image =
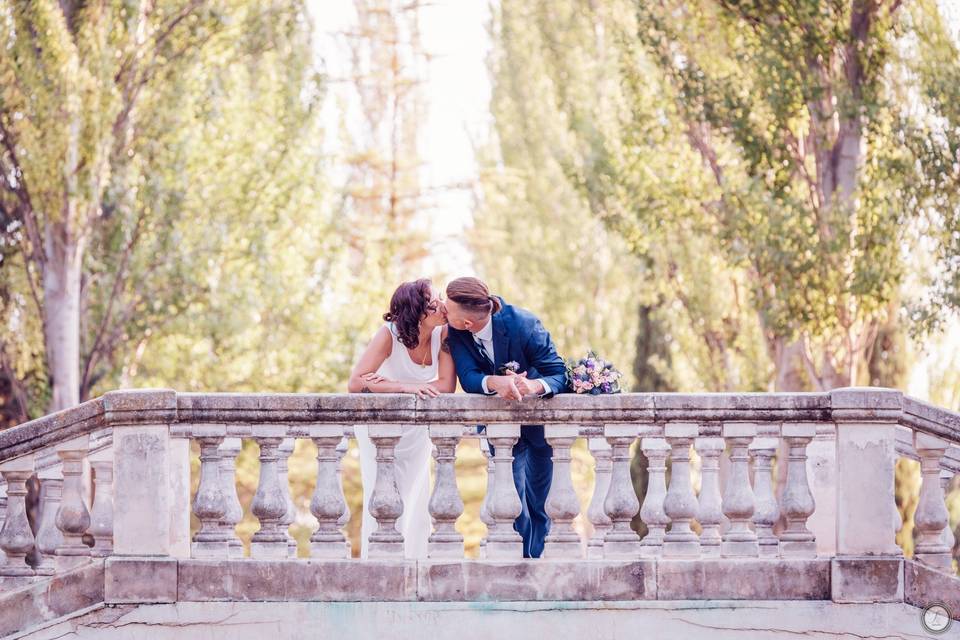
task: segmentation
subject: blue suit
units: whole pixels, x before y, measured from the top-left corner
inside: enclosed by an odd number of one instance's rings
[[[519,364],[519,372],[527,372],[528,379],[541,379],[551,388],[544,398],[566,390],[566,375],[564,362],[558,354],[549,334],[538,318],[526,310],[503,303],[501,298],[502,309],[492,316],[494,364],[481,354],[471,332],[449,328],[448,339],[461,387],[468,393],[484,393],[481,382],[485,376],[495,375],[506,362],[514,361]],[[552,479],[552,448],[545,442],[543,425],[522,425],[520,438],[513,449],[513,473],[522,508],[514,526],[523,539],[523,553],[525,558],[540,557],[550,525],[545,506]]]

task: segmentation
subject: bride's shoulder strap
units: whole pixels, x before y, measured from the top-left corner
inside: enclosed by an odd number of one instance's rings
[[[435,357],[442,345],[443,336],[445,325],[440,325],[435,327],[431,336],[431,349]]]
[[[381,330],[385,330],[385,333],[389,336],[390,342],[390,353],[392,354],[395,346],[398,342],[398,335],[395,328],[394,324],[391,322],[386,322],[382,325]]]

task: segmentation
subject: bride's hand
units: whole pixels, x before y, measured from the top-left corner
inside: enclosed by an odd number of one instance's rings
[[[386,381],[386,378],[380,375],[375,372],[371,372],[359,376],[365,381],[374,384]]]
[[[434,387],[432,383],[412,383],[404,385],[404,393],[415,393],[419,398],[436,397],[440,395],[440,392]]]

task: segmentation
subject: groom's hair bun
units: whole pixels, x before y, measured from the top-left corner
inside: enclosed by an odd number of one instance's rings
[[[449,282],[446,291],[448,299],[463,307],[469,311],[484,315],[497,313],[501,308],[500,300],[495,296],[491,295],[489,289],[485,283],[477,278],[471,277],[462,277]]]

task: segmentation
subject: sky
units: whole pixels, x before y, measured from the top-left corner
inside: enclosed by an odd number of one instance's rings
[[[474,202],[473,186],[478,172],[474,148],[489,138],[490,124],[489,110],[490,86],[486,68],[486,56],[490,46],[487,31],[489,17],[488,0],[432,0],[422,8],[420,27],[423,47],[432,56],[423,93],[429,112],[427,122],[422,129],[421,154],[424,161],[421,177],[425,190],[436,194],[422,214],[421,224],[431,232],[430,255],[423,266],[424,275],[442,277],[475,274],[465,236],[469,232]],[[318,36],[318,52],[331,72],[346,71],[343,45],[338,34],[349,27],[355,16],[352,0],[308,0]],[[339,112],[334,99],[327,104],[328,131],[338,126]],[[329,144],[336,145],[335,136],[328,136]]]

